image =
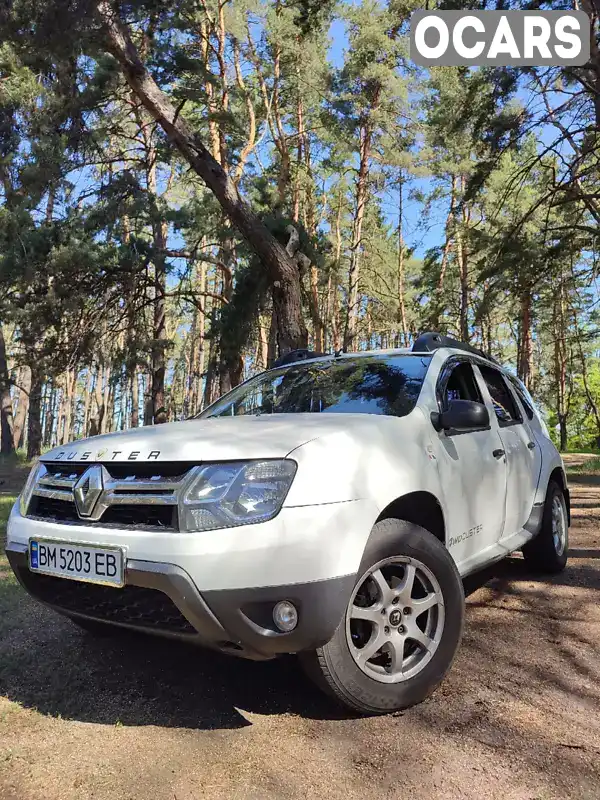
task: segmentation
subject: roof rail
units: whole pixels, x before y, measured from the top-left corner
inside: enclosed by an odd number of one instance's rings
[[[273,368],[281,367],[284,366],[301,361],[322,357],[328,354],[311,351],[307,349],[297,349],[280,356],[273,364]]]
[[[434,332],[427,332],[418,336],[413,345],[412,352],[432,352],[440,348],[449,348],[458,349],[478,356],[497,364],[499,363],[495,358],[487,354],[483,351],[468,344],[444,335]]]

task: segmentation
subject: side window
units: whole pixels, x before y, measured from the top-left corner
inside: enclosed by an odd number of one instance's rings
[[[500,425],[505,426],[522,422],[521,415],[517,408],[511,393],[501,373],[494,369],[483,365],[478,365],[490,393],[495,412]]]
[[[472,365],[468,362],[464,361],[458,363],[453,367],[443,390],[442,401],[444,411],[448,408],[450,401],[457,399],[470,400],[483,403],[483,401],[473,372]]]
[[[526,414],[529,420],[532,420],[534,416],[534,410],[529,399],[526,394],[523,386],[515,379],[510,378],[510,382],[517,395]]]

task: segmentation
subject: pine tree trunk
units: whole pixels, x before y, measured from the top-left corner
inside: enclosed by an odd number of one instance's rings
[[[28,366],[24,366],[19,370],[18,385],[19,391],[18,400],[14,422],[13,434],[14,448],[18,449],[23,446],[23,442],[28,411],[29,407],[31,387],[31,370]]]
[[[318,288],[318,271],[316,265],[311,264],[309,276],[310,278],[310,304],[314,335],[314,347],[317,352],[323,352],[325,348],[325,337],[324,324],[320,314]]]
[[[258,216],[241,197],[234,182],[193,132],[167,96],[158,86],[142,62],[127,30],[113,7],[107,0],[96,0],[95,7],[104,29],[106,46],[119,63],[127,81],[146,109],[161,126],[172,143],[214,194],[229,218],[257,255],[267,271],[272,282],[274,299],[278,313],[280,346],[283,352],[306,346],[307,332],[302,313],[300,281],[296,265]]]
[[[398,239],[398,312],[402,341],[404,347],[408,347],[409,341],[404,294],[405,292],[405,248],[403,236],[403,178],[402,173],[400,170],[399,183],[399,210]]]
[[[528,287],[522,290],[520,298],[520,310],[519,343],[517,358],[517,372],[519,377],[523,382],[529,391],[531,387],[533,375],[532,364],[532,337],[531,304],[531,292]]]
[[[362,243],[362,230],[368,193],[369,161],[371,152],[372,124],[370,117],[363,124],[361,128],[360,157],[359,171],[356,189],[356,196],[355,211],[352,232],[349,275],[348,296],[348,306],[344,339],[344,351],[356,349],[356,340],[359,312],[359,293],[360,267]]]
[[[269,332],[267,366],[271,367],[274,363],[277,357],[277,339],[278,331],[277,316],[275,308],[273,307]]]
[[[269,348],[268,334],[264,318],[259,314],[258,327],[258,333],[257,362],[257,366],[259,370],[263,370],[267,369],[268,362]]]
[[[29,405],[27,445],[27,456],[28,460],[41,456],[42,442],[42,425],[41,421],[42,407],[42,393],[44,381],[44,377],[35,365],[31,367],[31,385]]]
[[[90,368],[87,375],[85,390],[82,429],[82,436],[87,438],[90,425],[90,415],[92,395],[92,386],[93,378],[92,369]]]
[[[459,327],[460,337],[463,342],[470,342],[469,319],[469,280],[467,243],[466,239],[470,218],[470,214],[464,200],[466,185],[466,180],[464,176],[461,177],[462,217],[462,227],[456,227],[456,254],[459,267],[460,283],[460,298]]]
[[[0,452],[4,455],[10,455],[14,453],[14,431],[13,408],[10,390],[10,380],[4,335],[2,326],[0,323],[0,438]]]
[[[434,330],[439,330],[441,325],[441,319],[444,308],[444,304],[443,297],[447,267],[452,244],[452,240],[456,227],[457,180],[456,176],[452,176],[450,202],[450,208],[445,225],[445,241],[442,256],[434,306],[433,314],[431,318],[431,325]]]
[[[202,377],[204,371],[205,361],[205,334],[206,316],[205,311],[197,308],[196,329],[196,337],[194,345],[195,355],[195,370],[193,378],[193,405],[192,414],[198,413],[200,404],[200,396]],[[201,294],[206,291],[206,267],[202,263],[199,268],[198,283],[198,289]]]
[[[554,299],[554,307],[553,311],[554,323],[554,376],[556,391],[557,412],[560,434],[560,448],[563,452],[567,447],[567,425],[568,409],[566,388],[567,376],[567,355],[565,310],[564,285],[564,276],[561,275],[557,292]]]
[[[94,393],[93,400],[95,401],[96,415],[91,417],[89,427],[89,436],[95,436],[103,432],[102,428],[104,423],[105,411],[103,386],[104,376],[104,368],[102,364],[98,364],[96,371],[94,387]]]
[[[167,422],[165,399],[166,358],[165,349],[167,337],[166,330],[166,268],[167,228],[160,214],[158,202],[156,164],[157,160],[155,144],[152,138],[152,131],[146,126],[144,130],[144,138],[146,146],[147,186],[152,221],[154,278],[153,283],[153,330],[151,355],[152,361],[152,385],[153,421],[155,425]]]
[[[133,372],[130,376],[131,408],[131,428],[135,428],[139,427],[139,380],[137,370],[134,366]]]
[[[469,342],[470,336],[468,321],[469,299],[468,268],[467,256],[462,233],[457,226],[455,237],[456,243],[456,257],[459,269],[460,291],[459,314],[459,338],[464,342]]]
[[[153,422],[153,401],[151,388],[152,386],[152,375],[144,376],[144,411],[143,422],[144,426],[150,426]]]
[[[166,331],[166,267],[164,258],[155,258],[154,298],[153,309],[153,337],[152,360],[152,386],[153,420],[155,424],[165,423],[167,419],[165,404],[165,382],[166,366],[165,347],[167,338]],[[162,233],[155,238],[155,246],[165,245]],[[157,228],[163,228],[160,223]]]
[[[112,426],[113,416],[112,399],[113,401],[113,393],[111,381],[111,367],[107,365],[104,370],[104,390],[102,402],[102,417],[99,428],[102,434],[109,432]]]
[[[55,380],[52,379],[46,383],[46,396],[43,404],[44,412],[43,417],[45,421],[43,429],[43,446],[47,448],[51,447],[55,418],[55,408],[56,394]]]
[[[340,351],[343,344],[340,331],[339,306],[339,281],[341,268],[342,246],[342,223],[343,193],[340,189],[338,200],[338,206],[335,225],[335,256],[332,274],[330,276],[328,286],[328,307],[329,309],[327,317],[330,321],[331,327],[331,336],[334,353]]]

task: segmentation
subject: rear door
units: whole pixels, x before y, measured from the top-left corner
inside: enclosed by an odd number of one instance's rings
[[[541,453],[526,415],[523,410],[504,375],[498,369],[482,364],[477,365],[488,395],[486,399],[491,405],[496,418],[507,467],[507,481],[504,538],[509,538],[524,527],[531,513],[541,467]]]

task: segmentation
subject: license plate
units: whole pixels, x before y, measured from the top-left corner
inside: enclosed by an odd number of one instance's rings
[[[118,587],[124,586],[124,557],[122,549],[52,540],[29,539],[29,567],[31,571],[81,581]]]

